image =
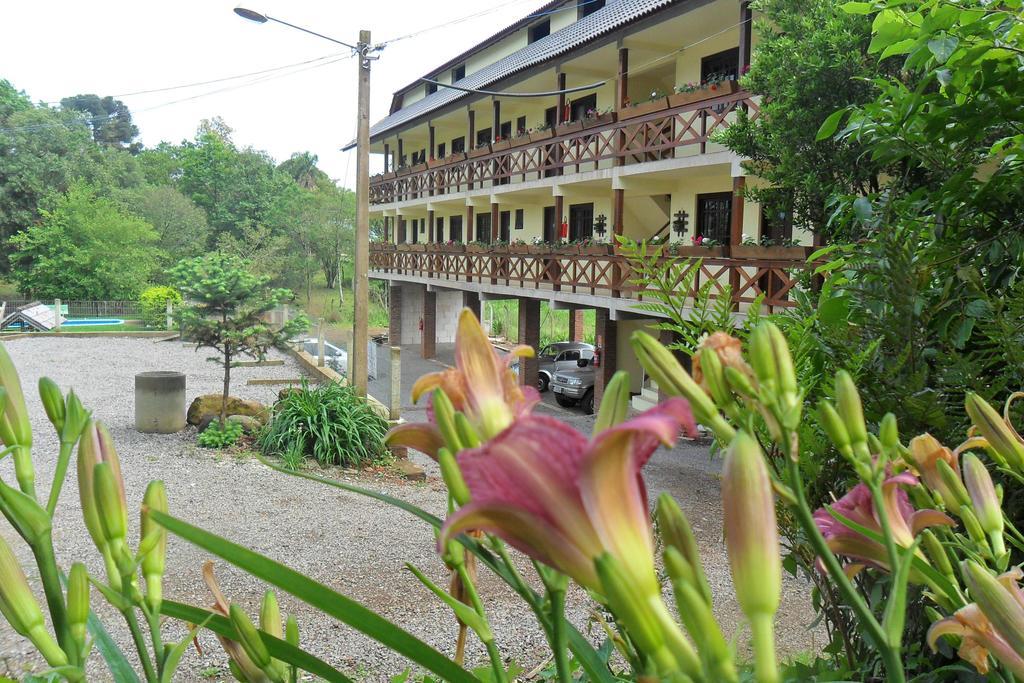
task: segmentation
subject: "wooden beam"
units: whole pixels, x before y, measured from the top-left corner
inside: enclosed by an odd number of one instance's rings
[[[618,51],[618,71],[616,97],[617,100],[616,107],[620,109],[625,107],[628,94],[629,48],[621,47]]]
[[[491,203],[491,242],[494,243],[500,238],[500,207],[498,203]]]
[[[429,146],[429,150],[428,154],[429,158],[434,158],[436,150],[435,139],[435,128],[431,123],[428,127]]]
[[[613,192],[613,231],[614,235],[622,235],[624,228],[624,202],[625,190],[616,188]]]
[[[751,60],[752,26],[752,12],[748,0],[743,0],[740,4],[740,23],[739,50],[739,72],[741,76],[750,64]]]
[[[463,241],[467,244],[471,242],[475,241],[474,207],[471,205],[467,205],[466,208],[465,229],[463,237]]]
[[[492,136],[492,140],[496,140],[499,136],[500,132],[500,101],[496,97],[492,103],[493,115]]]
[[[743,237],[744,205],[743,191],[745,187],[745,177],[739,176],[733,178],[733,190],[730,231],[730,245],[737,245],[742,244]]]
[[[384,172],[386,173],[390,171],[389,165],[390,159],[390,147],[388,143],[384,143]]]
[[[435,219],[434,221],[435,214],[434,210],[428,210],[428,243],[435,243]]]
[[[558,99],[558,110],[556,114],[556,119],[557,123],[562,123],[568,120],[566,109],[566,94],[563,92],[559,92]],[[557,90],[564,91],[566,87],[566,73],[559,71],[557,75]]]

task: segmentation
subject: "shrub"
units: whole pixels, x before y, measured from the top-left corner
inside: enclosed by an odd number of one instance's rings
[[[166,305],[169,300],[174,308],[181,304],[183,300],[181,294],[174,288],[167,286],[152,286],[143,291],[140,297],[140,304],[144,321],[147,326],[157,328],[163,328],[166,322]]]
[[[294,466],[303,457],[313,457],[322,465],[359,466],[380,461],[388,453],[383,441],[389,425],[366,400],[356,394],[350,387],[335,383],[331,383],[311,388],[304,385],[302,390],[291,392],[276,404],[274,418],[259,437],[259,447],[264,453],[285,458],[289,465]]]
[[[205,430],[199,434],[198,439],[199,445],[205,448],[226,448],[231,446],[238,442],[243,433],[243,428],[241,424],[229,421],[222,424],[218,421],[213,421]]]

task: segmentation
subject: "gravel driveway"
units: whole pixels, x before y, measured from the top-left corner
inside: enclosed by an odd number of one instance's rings
[[[52,376],[62,388],[73,387],[93,413],[108,425],[120,453],[130,510],[137,510],[147,481],[165,479],[172,513],[305,572],[393,620],[449,654],[453,651],[454,622],[449,613],[403,568],[406,561],[414,563],[439,584],[446,579],[428,527],[408,515],[365,498],[276,473],[252,459],[196,448],[194,429],[177,435],[141,435],[133,429],[133,376],[145,370],[173,370],[186,372],[189,397],[219,391],[220,368],[204,360],[209,354],[175,342],[129,339],[38,338],[13,340],[6,344],[20,371],[36,438],[34,453],[40,490],[47,491],[58,446],[34,388],[40,375]],[[732,592],[721,534],[718,471],[704,446],[684,445],[658,454],[647,468],[652,496],[666,490],[677,496],[697,531],[719,615],[730,636],[741,619]],[[283,610],[297,614],[305,648],[357,678],[382,681],[405,668],[405,662],[361,635],[315,613],[287,595],[279,595]],[[542,661],[545,641],[526,610],[497,580],[485,574],[480,585],[500,649],[530,669]],[[82,523],[74,474],[69,475],[55,521],[54,537],[60,564],[83,560],[92,572],[102,576],[102,565]],[[206,554],[173,537],[169,542],[165,597],[206,606],[211,602],[200,575]],[[401,498],[441,515],[444,509],[444,489],[434,475],[424,483],[406,483],[387,476],[336,472],[338,476]],[[813,648],[806,586],[788,582],[778,630],[784,651],[797,652]],[[210,634],[201,635],[202,656],[191,649],[184,659],[176,680],[229,680],[225,656]],[[233,369],[233,395],[271,402],[277,388],[245,385],[248,378],[295,378],[301,372],[291,359],[284,366]],[[42,665],[25,641],[0,622],[0,673],[17,677]],[[224,594],[256,614],[264,585],[220,562],[217,571]],[[93,606],[125,649],[130,641],[120,619],[94,594]],[[586,628],[586,597],[578,590],[570,595],[569,613],[580,628]],[[4,521],[0,530],[27,567],[29,554]],[[90,663],[90,680],[110,680],[95,652]],[[486,654],[472,637],[466,656],[483,663]],[[13,482],[11,463],[0,463],[0,477]],[[137,535],[137,514],[130,513],[131,534]],[[580,428],[587,428],[586,418],[578,418]]]

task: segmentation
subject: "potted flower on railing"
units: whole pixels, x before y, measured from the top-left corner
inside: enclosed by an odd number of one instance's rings
[[[591,238],[581,238],[576,241],[581,255],[595,255],[606,256],[612,254],[612,245],[606,242],[598,242]]]
[[[552,245],[541,237],[535,237],[527,247],[527,253],[532,254],[549,254],[552,250]]]
[[[388,242],[372,242],[369,246],[371,252],[379,252],[394,251],[397,246],[393,244]]]
[[[425,160],[418,163],[414,164],[410,167],[410,173],[414,174],[422,172],[427,169],[427,164]]]
[[[491,251],[491,245],[487,242],[479,240],[475,240],[466,245],[466,253],[486,253]]]
[[[581,131],[583,128],[583,120],[573,120],[559,123],[555,128],[555,135],[566,135]]]
[[[385,181],[394,179],[397,175],[396,171],[389,171],[381,175],[381,181]]]
[[[496,152],[503,151],[509,149],[510,145],[510,141],[500,135],[495,137],[494,141],[491,145],[492,152]]]
[[[407,175],[411,173],[411,167],[404,164],[399,166],[396,170],[397,176],[403,176]]]
[[[675,255],[685,257],[724,257],[726,254],[726,247],[716,240],[700,235],[696,235],[691,238],[691,245],[686,245],[682,243],[677,243],[675,250]]]
[[[589,109],[585,112],[582,122],[584,128],[589,128],[601,126],[614,123],[616,119],[615,111],[611,107],[600,110],[595,108]]]
[[[466,152],[454,152],[448,155],[445,159],[445,163],[448,164],[460,162],[466,160]]]
[[[657,112],[665,109],[669,106],[667,94],[659,89],[652,91],[648,100],[634,104],[627,98],[626,106],[618,110],[618,119],[621,120],[634,118]]]
[[[670,107],[677,107],[734,92],[738,91],[738,83],[734,78],[717,75],[713,75],[703,82],[689,82],[676,87],[674,94],[670,95],[668,99]]]
[[[531,142],[538,142],[546,140],[552,137],[553,133],[551,125],[546,122],[542,122],[537,124],[530,130],[529,134]]]
[[[790,239],[773,239],[766,236],[757,241],[750,237],[745,235],[742,244],[732,246],[730,255],[734,258],[761,259],[795,259],[804,260],[814,251],[815,247],[800,245],[797,241]]]
[[[431,155],[427,160],[427,168],[433,169],[440,166],[445,164],[446,162],[445,158],[438,159]]]
[[[514,136],[510,141],[510,146],[515,147],[521,146],[530,143],[531,139],[530,129],[521,128],[516,131]]]
[[[438,244],[438,250],[447,253],[464,253],[466,244],[452,240],[447,241]]]
[[[508,245],[508,252],[514,254],[524,254],[529,253],[530,246],[523,239],[516,239]]]
[[[491,145],[489,141],[481,141],[476,146],[476,147],[469,152],[469,158],[475,158],[485,156],[491,153]]]
[[[496,253],[509,253],[509,243],[501,240],[494,240],[490,245],[490,251]]]

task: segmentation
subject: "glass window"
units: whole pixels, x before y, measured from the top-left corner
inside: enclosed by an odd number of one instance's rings
[[[597,11],[605,6],[605,0],[577,0],[578,15],[578,19],[581,19]]]
[[[452,81],[453,83],[463,79],[466,75],[466,68],[464,63],[452,69]]]
[[[732,192],[697,195],[697,219],[696,234],[714,240],[720,244],[729,244],[732,209]]]
[[[528,33],[528,43],[532,43],[542,39],[550,35],[550,19],[545,19],[530,27]]]
[[[738,77],[739,61],[739,48],[737,47],[701,58],[701,81],[706,82],[710,80],[734,80]]]

